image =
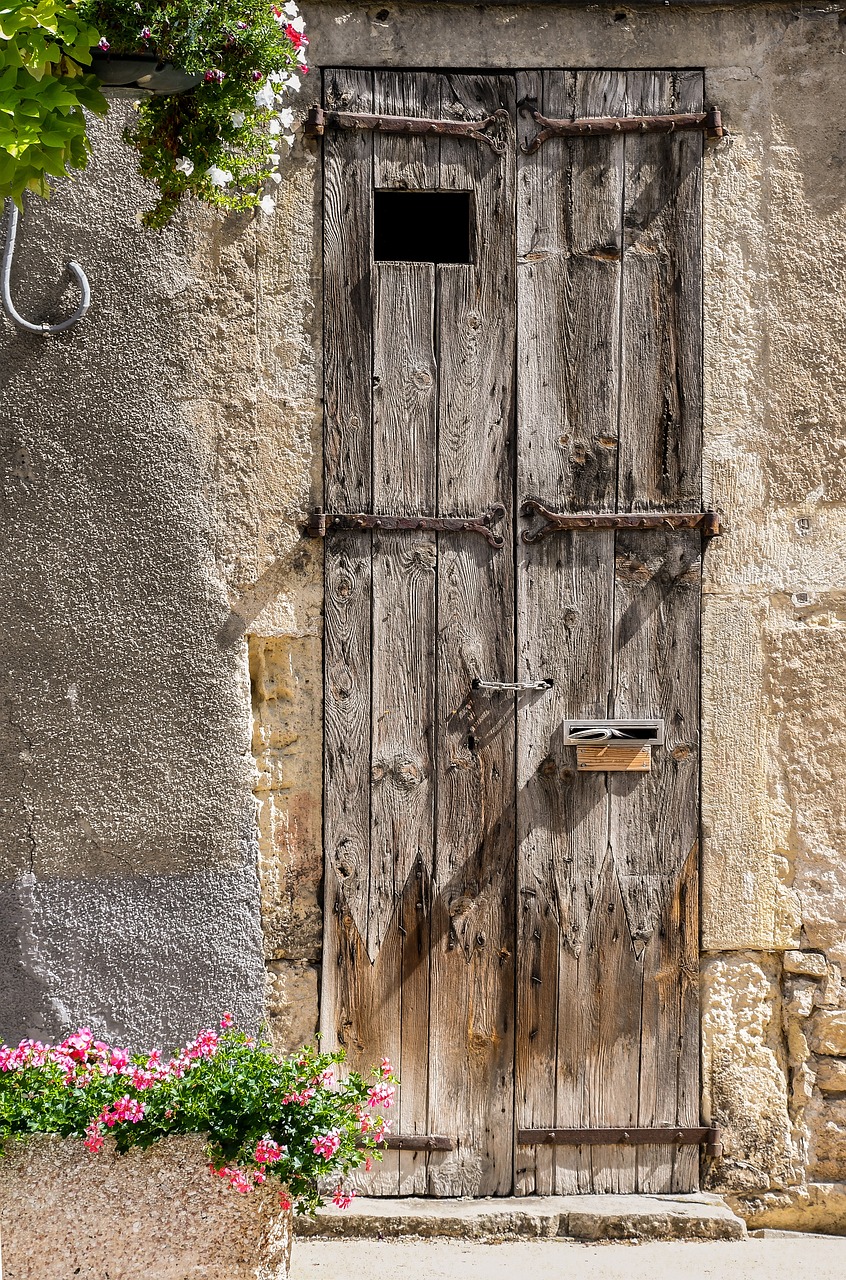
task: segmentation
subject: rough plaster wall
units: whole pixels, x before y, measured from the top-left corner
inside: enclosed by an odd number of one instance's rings
[[[315,422],[313,158],[291,164],[276,218],[217,218],[196,209],[162,235],[143,231],[135,215],[150,203],[120,136],[132,106],[121,100],[94,129],[94,163],[76,183],[60,183],[49,207],[32,201],[21,226],[14,276],[16,304],[28,317],[63,315],[74,300],[57,283],[65,257],[77,256],[90,274],[94,302],[83,325],[47,340],[2,325],[0,447],[2,470],[0,825],[0,1037],[54,1036],[81,1022],[135,1044],[174,1043],[228,1007],[249,1027],[263,1018],[265,985],[246,630],[296,631],[317,571],[308,555],[290,555],[300,538],[291,517],[308,503]]]

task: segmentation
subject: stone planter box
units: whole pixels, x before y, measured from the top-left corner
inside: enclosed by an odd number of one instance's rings
[[[242,1196],[209,1174],[201,1139],[172,1137],[149,1150],[118,1156],[107,1148],[96,1156],[85,1151],[82,1142],[40,1136],[25,1142],[9,1142],[0,1165],[0,1232],[3,1280],[172,1280],[288,1280],[290,1258],[291,1215],[281,1210],[276,1189],[261,1188]]]

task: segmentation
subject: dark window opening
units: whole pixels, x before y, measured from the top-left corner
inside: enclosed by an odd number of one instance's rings
[[[467,264],[471,262],[470,241],[471,204],[469,191],[376,191],[374,201],[374,256],[376,261],[401,261]]]

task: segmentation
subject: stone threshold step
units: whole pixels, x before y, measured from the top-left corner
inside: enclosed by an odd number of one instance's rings
[[[649,1240],[672,1239],[740,1240],[747,1236],[746,1224],[717,1196],[702,1194],[672,1196],[634,1195],[588,1195],[487,1199],[357,1198],[347,1211],[326,1205],[312,1218],[298,1218],[295,1224],[296,1235],[310,1237],[383,1239],[412,1236],[458,1238],[478,1240],[566,1238],[589,1241],[628,1239]]]

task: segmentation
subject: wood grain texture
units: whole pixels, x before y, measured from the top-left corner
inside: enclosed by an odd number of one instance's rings
[[[360,938],[369,896],[370,810],[371,559],[369,534],[354,534],[325,547],[324,732],[324,835],[325,869],[321,1028],[324,1046],[366,1049],[359,1030],[358,974],[370,966]],[[371,500],[371,378],[372,314],[369,236],[372,196],[372,137],[347,135],[328,140],[324,152],[324,254],[325,364],[324,495],[329,510],[368,510]],[[324,101],[362,111],[372,109],[372,73],[340,70],[324,76]]]
[[[438,810],[432,925],[432,995],[430,1041],[430,1123],[433,1131],[457,1135],[457,1151],[430,1155],[430,1189],[434,1194],[477,1195],[509,1194],[512,1188],[514,891],[514,741],[512,697],[471,691],[472,678],[513,679],[513,512],[514,192],[515,149],[512,129],[506,155],[500,158],[486,146],[448,138],[441,139],[440,187],[473,190],[473,263],[469,266],[445,265],[438,268],[439,437],[438,446],[438,513],[467,514],[502,501],[508,511],[501,527],[507,544],[500,552],[468,534],[439,537],[437,762]],[[504,106],[514,115],[514,84],[512,78],[453,75],[441,79],[441,111],[446,117],[481,118]]]
[[[518,709],[518,898],[523,905],[518,948],[520,971],[517,993],[517,1125],[587,1125],[584,1077],[577,1072],[587,1041],[578,982],[582,948],[608,840],[607,784],[604,775],[577,776],[574,749],[563,746],[563,720],[572,715],[605,717],[611,681],[613,534],[568,532],[518,550],[518,679],[554,679],[549,693],[524,702]],[[536,154],[520,158],[518,182],[518,493],[562,510],[613,510],[616,483],[620,264],[622,233],[622,142],[614,138],[583,141],[551,140]],[[551,116],[602,115],[624,109],[624,78],[618,73],[542,72],[518,76],[518,101]],[[577,1148],[517,1152],[525,1194],[590,1190],[590,1158]],[[520,140],[527,143],[537,128],[526,110],[520,114]],[[524,962],[523,948],[546,958],[541,972]]]

